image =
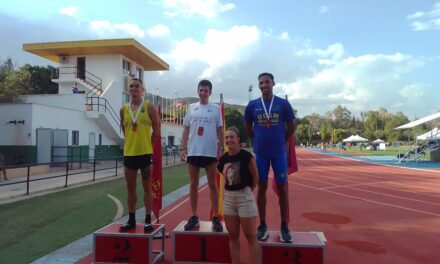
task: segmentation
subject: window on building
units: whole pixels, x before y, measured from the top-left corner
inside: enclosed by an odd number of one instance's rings
[[[99,146],[102,146],[102,134],[99,134]]]
[[[72,133],[72,145],[74,145],[78,146],[79,144],[79,131],[73,130]]]
[[[137,66],[136,73],[136,77],[140,79],[141,80],[143,80],[143,69],[138,67]]]
[[[125,73],[130,74],[131,72],[131,62],[127,61],[129,60],[123,59],[123,68],[124,72],[127,72]]]

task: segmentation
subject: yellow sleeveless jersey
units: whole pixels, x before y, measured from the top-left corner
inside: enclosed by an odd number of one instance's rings
[[[153,150],[151,142],[151,137],[152,123],[149,117],[148,112],[148,103],[144,102],[142,106],[138,108],[138,110],[132,113],[134,117],[138,111],[141,111],[136,122],[135,130],[133,127],[133,122],[129,110],[129,103],[124,105],[124,118],[123,123],[125,131],[124,156],[135,156],[148,154],[152,154]]]

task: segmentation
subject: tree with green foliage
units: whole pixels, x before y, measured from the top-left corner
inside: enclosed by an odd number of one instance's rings
[[[344,106],[339,105],[333,110],[334,122],[334,126],[337,128],[348,128],[350,124],[351,118],[352,120],[352,115],[350,111]]]
[[[33,66],[26,64],[17,69],[16,69],[10,58],[6,59],[0,67],[0,96],[12,97],[13,98],[19,95],[36,94],[54,94],[58,92],[58,84],[51,82],[51,74],[54,68],[50,66],[45,67],[37,66]]]
[[[238,110],[233,108],[226,107],[228,108],[225,108],[225,124],[226,128],[231,126],[235,126],[239,129],[240,135],[240,142],[246,142],[248,138],[245,132],[244,122],[244,118],[242,113]]]
[[[323,142],[327,142],[331,140],[332,138],[333,127],[332,126],[329,122],[323,122],[321,125],[319,130],[321,139]]]
[[[31,74],[27,68],[22,67],[17,70],[11,71],[6,75],[0,88],[0,95],[11,97],[15,97],[21,95],[30,94],[32,90],[31,81]]]

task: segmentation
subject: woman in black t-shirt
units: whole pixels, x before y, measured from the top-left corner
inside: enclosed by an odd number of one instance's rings
[[[239,237],[240,233],[240,225],[248,242],[249,250],[249,263],[258,263],[258,245],[256,237],[256,222],[258,213],[252,191],[256,186],[258,182],[258,174],[255,159],[252,154],[245,150],[241,149],[239,141],[239,130],[232,126],[227,129],[225,136],[225,142],[229,150],[219,159],[218,170],[223,173],[225,181],[225,186],[223,206],[223,213],[226,226],[229,233],[229,244],[232,263],[239,263],[240,253]]]

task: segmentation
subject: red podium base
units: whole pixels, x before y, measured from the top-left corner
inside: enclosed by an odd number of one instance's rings
[[[173,263],[231,263],[229,248],[229,236],[223,223],[224,231],[222,232],[216,232],[212,231],[212,223],[208,221],[200,221],[200,229],[189,231],[184,231],[184,225],[188,222],[185,220],[180,223],[172,232],[173,258]]]
[[[153,226],[154,230],[149,233],[144,233],[143,224],[137,224],[136,229],[131,230],[123,233],[118,231],[121,224],[113,223],[95,232],[94,234],[93,253],[93,257],[94,263],[156,263],[160,260],[164,260],[164,243],[165,233],[163,224],[154,224]],[[152,250],[154,234],[155,235],[159,233],[162,233],[162,250]]]
[[[270,264],[274,263],[281,264],[290,264],[294,263],[309,264],[325,264],[325,238],[323,234],[319,232],[291,232],[292,238],[292,243],[284,243],[280,241],[279,232],[269,231],[269,238],[265,241],[259,242],[260,246],[260,263],[265,264]]]

